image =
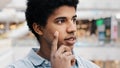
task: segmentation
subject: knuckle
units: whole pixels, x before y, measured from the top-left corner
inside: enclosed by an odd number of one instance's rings
[[[58,58],[59,56],[59,54],[55,53],[53,56],[53,58]]]
[[[70,59],[68,57],[64,57],[64,60],[67,61]]]

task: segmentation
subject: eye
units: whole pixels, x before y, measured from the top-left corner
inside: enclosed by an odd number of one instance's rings
[[[57,24],[61,24],[65,22],[65,19],[57,19],[56,22]]]
[[[76,23],[77,19],[75,18],[72,19],[73,23],[77,24]]]

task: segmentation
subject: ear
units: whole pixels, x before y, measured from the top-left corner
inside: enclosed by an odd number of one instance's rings
[[[35,24],[34,22],[32,26],[35,32],[40,35],[43,35],[42,28],[41,26],[36,23]]]

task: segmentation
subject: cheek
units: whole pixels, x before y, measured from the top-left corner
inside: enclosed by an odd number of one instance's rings
[[[48,30],[47,30],[45,31],[44,32],[43,37],[44,37],[47,42],[47,43],[51,44],[52,41],[54,37],[53,36],[53,32],[52,32]]]

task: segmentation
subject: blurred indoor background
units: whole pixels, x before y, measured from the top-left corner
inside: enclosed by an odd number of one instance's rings
[[[98,65],[102,68],[120,68],[120,0],[80,0],[80,2],[77,9],[77,17],[78,15],[77,22],[77,41],[75,44],[75,49],[78,54],[85,58],[90,60]],[[34,47],[38,47],[38,44],[33,34],[31,33],[26,25],[25,14],[24,14],[26,7],[26,0],[0,0],[0,68],[5,68],[5,66],[9,64],[26,56],[30,49]]]

